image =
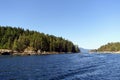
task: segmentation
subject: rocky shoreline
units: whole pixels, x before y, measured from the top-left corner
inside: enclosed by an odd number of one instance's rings
[[[90,51],[90,53],[99,53],[104,54],[108,53],[115,54],[120,54],[120,51],[99,51],[93,52],[95,51]]]
[[[20,56],[24,55],[22,56],[27,55],[41,55],[54,54],[58,54],[67,53],[65,52],[50,52],[42,51],[44,52],[39,51],[35,52],[36,51],[28,51],[20,52],[6,49],[0,49],[0,55],[16,55]],[[70,51],[69,53],[71,53]]]

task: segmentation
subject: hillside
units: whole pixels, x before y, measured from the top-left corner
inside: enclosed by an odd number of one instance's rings
[[[74,52],[79,52],[79,50],[78,46],[74,45],[71,41],[67,40],[65,40],[65,39],[61,37],[57,37],[53,35],[50,35],[42,33],[35,31],[25,30],[21,28],[19,28],[13,27],[15,28],[8,26],[0,26],[0,49],[6,49],[18,52],[32,51],[37,52],[72,52],[76,53]]]
[[[120,42],[113,42],[115,43],[112,42],[110,43],[109,43],[100,47],[99,49],[98,47],[98,51],[120,51]]]
[[[80,52],[83,53],[89,53],[89,50],[84,48],[80,48]]]

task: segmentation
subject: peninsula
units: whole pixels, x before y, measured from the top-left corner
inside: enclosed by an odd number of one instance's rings
[[[61,37],[57,37],[53,35],[50,35],[42,33],[35,31],[25,30],[21,28],[14,27],[8,26],[0,26],[0,54],[3,55],[12,54],[16,54],[20,55],[23,54],[27,55],[26,54],[30,55],[35,54],[45,54],[62,53],[71,53],[69,52],[75,53],[80,52],[80,51],[77,45],[74,45],[72,42]]]

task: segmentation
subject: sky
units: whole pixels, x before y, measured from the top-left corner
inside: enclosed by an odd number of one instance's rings
[[[46,34],[54,35],[60,37],[62,37],[71,41],[80,47],[88,49],[96,49],[100,47],[100,46],[108,43],[109,42],[119,42],[120,40],[120,0],[0,0],[0,25],[2,26],[6,26],[21,27],[21,28],[33,30],[45,33]]]

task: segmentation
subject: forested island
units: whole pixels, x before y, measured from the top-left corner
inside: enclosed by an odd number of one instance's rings
[[[120,51],[120,42],[113,42],[106,44],[102,46],[100,48],[99,47],[97,51],[103,51],[116,52]]]
[[[0,26],[0,52],[1,54],[4,53],[8,54],[8,52],[12,54],[40,54],[61,53],[65,52],[66,53],[70,52],[75,53],[80,52],[80,51],[77,45],[74,45],[72,42],[61,37],[57,37],[53,35],[50,35],[42,33],[35,31],[25,30],[21,28],[17,27],[5,26]]]
[[[94,52],[107,53],[120,53],[120,42],[112,42],[110,43],[106,43],[108,44],[103,45],[99,48],[98,49],[94,49],[90,50],[90,52]]]

